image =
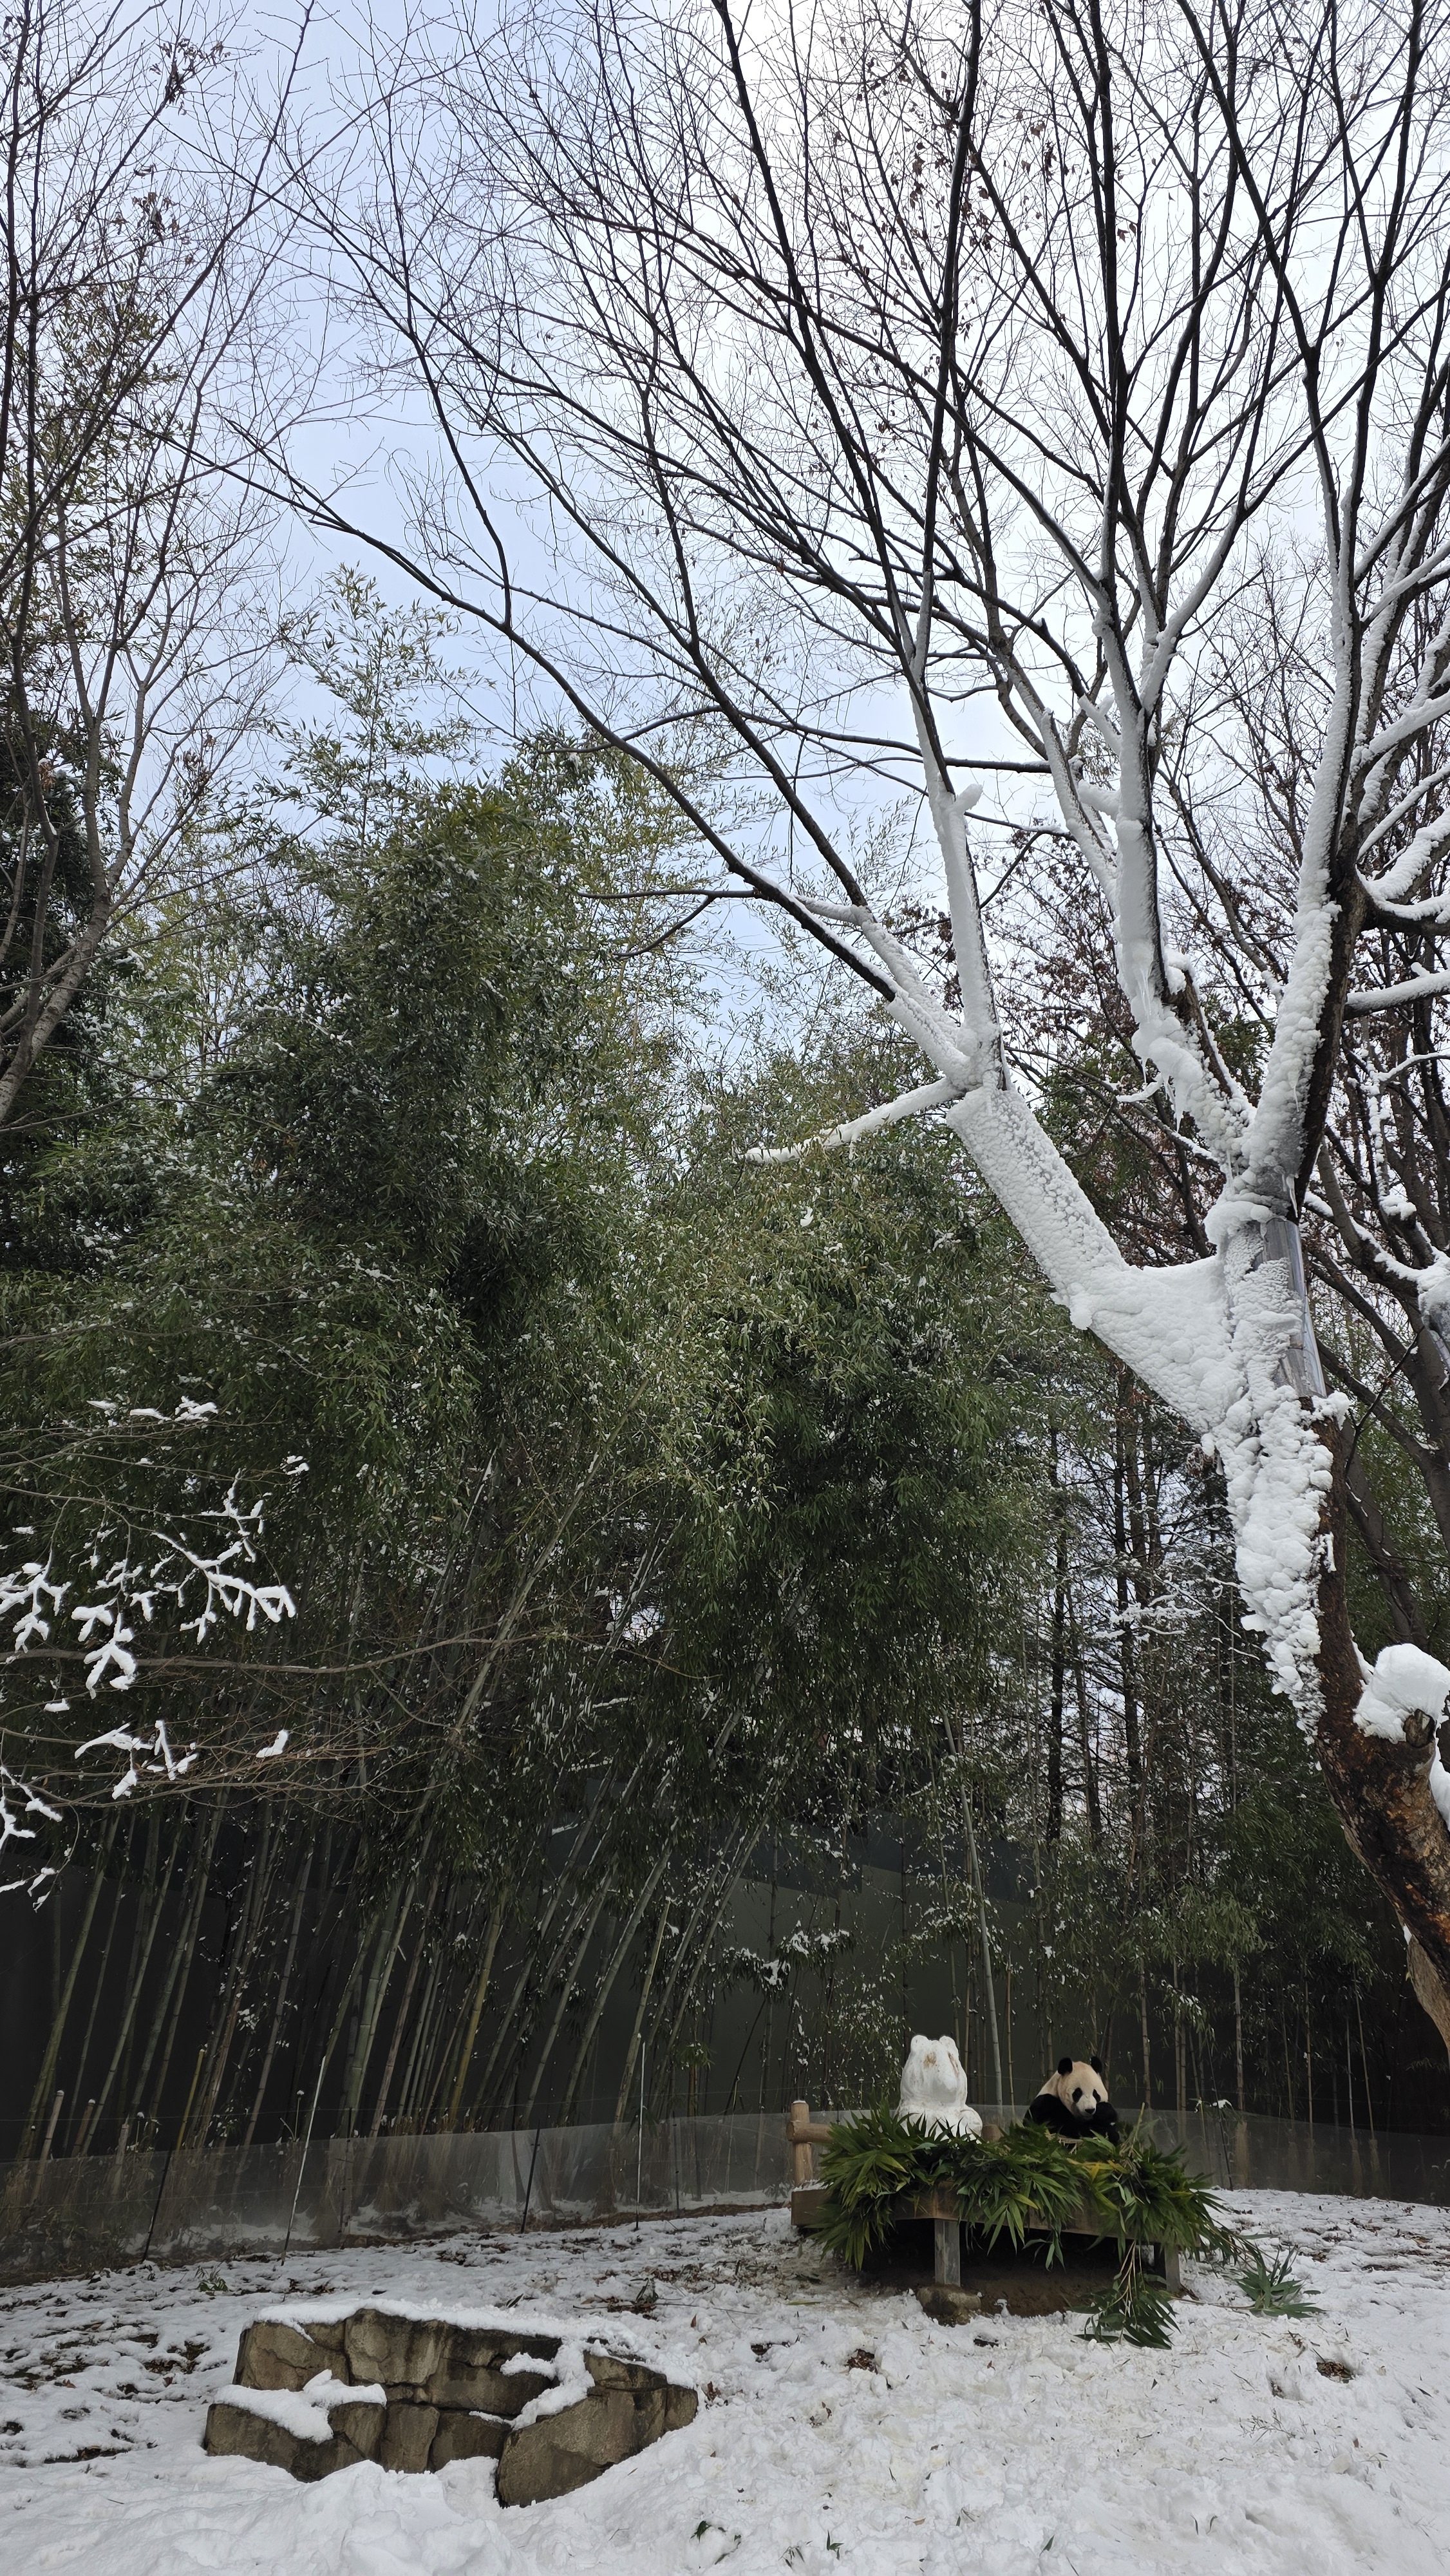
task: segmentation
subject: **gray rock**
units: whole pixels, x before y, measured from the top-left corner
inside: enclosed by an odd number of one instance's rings
[[[310,2440],[269,2419],[220,2398],[209,2407],[204,2446],[210,2455],[240,2457],[284,2469],[301,2482],[314,2482],[338,2470],[377,2456],[383,2436],[385,2409],[377,2404],[343,2404],[331,2410],[332,2437],[322,2442]]]
[[[664,2431],[681,2430],[695,2420],[699,2403],[696,2389],[667,2382],[662,2373],[647,2365],[603,2352],[587,2351],[585,2355],[586,2368],[597,2389],[626,2390],[639,2395],[662,2390],[665,2398]]]
[[[440,2320],[416,2321],[367,2307],[346,2320],[343,2332],[351,2379],[357,2382],[381,2381],[390,2391],[415,2392],[420,2400],[436,2406],[478,2408],[494,2413],[514,2414],[551,2382],[547,2374],[501,2373],[498,2364],[517,2355],[552,2361],[560,2346],[557,2336],[523,2334],[505,2329],[471,2329]]]
[[[479,2410],[511,2419],[519,2414],[530,2401],[554,2385],[553,2375],[528,2371],[509,2372],[484,2368],[471,2371],[450,2370],[429,2380],[426,2391],[429,2400],[443,2406]]]
[[[916,2296],[925,2313],[935,2321],[948,2325],[964,2323],[979,2316],[981,2311],[981,2295],[949,2284],[934,2283],[917,2287]]]
[[[552,2362],[560,2346],[556,2336],[528,2336],[501,2330],[453,2327],[437,2368],[431,2373],[423,2389],[428,2401],[441,2407],[477,2410],[508,2417],[518,2414],[531,2399],[553,2384],[550,2372],[504,2371],[501,2364],[519,2357]]]
[[[596,2386],[604,2389],[623,2390],[642,2395],[653,2393],[666,2385],[663,2374],[644,2363],[597,2351],[586,2351],[584,2358],[587,2372]]]
[[[646,2391],[595,2387],[586,2399],[509,2433],[500,2458],[496,2492],[502,2505],[520,2505],[568,2494],[658,2440],[665,2430],[665,2382],[655,2373],[656,2386]]]
[[[334,2438],[345,2442],[358,2458],[377,2459],[385,2436],[387,2408],[375,2402],[344,2402],[331,2407],[328,2413]]]
[[[351,2378],[358,2383],[382,2382],[389,2390],[420,2390],[444,2360],[452,2330],[447,2324],[392,2316],[373,2308],[363,2308],[345,2321],[344,2342]]]
[[[684,2429],[696,2419],[699,2404],[698,2393],[694,2388],[668,2383],[666,2390],[665,2432],[670,2432]]]
[[[526,2504],[571,2492],[695,2418],[699,2399],[646,2363],[596,2350],[585,2353],[590,2392],[566,2408],[521,2427],[512,2419],[554,2382],[544,2369],[503,2369],[513,2359],[549,2363],[558,2355],[559,2337],[399,2317],[369,2307],[333,2324],[257,2324],[245,2330],[238,2355],[237,2382],[248,2387],[302,2389],[323,2369],[345,2384],[383,2384],[387,2406],[345,2401],[330,2410],[331,2438],[315,2443],[222,2398],[209,2411],[205,2445],[209,2452],[261,2460],[309,2483],[366,2457],[395,2472],[418,2473],[471,2457],[498,2459],[497,2490],[501,2503]]]
[[[430,2465],[430,2452],[439,2427],[439,2411],[433,2406],[390,2400],[385,2410],[385,2420],[379,2457],[384,2469],[408,2473],[423,2473]]]
[[[510,2427],[499,2417],[461,2409],[451,2409],[440,2412],[437,2431],[429,2457],[429,2467],[436,2471],[455,2461],[480,2457],[499,2458]]]
[[[341,2323],[309,2325],[305,2331],[286,2322],[262,2320],[246,2327],[240,2339],[234,2379],[238,2385],[271,2390],[301,2390],[318,2372],[330,2369],[334,2377],[349,2382],[357,2376],[348,2369]]]

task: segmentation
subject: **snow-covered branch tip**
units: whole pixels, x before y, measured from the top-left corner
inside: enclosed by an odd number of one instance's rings
[[[80,1647],[86,1699],[94,1701],[103,1689],[126,1693],[146,1678],[138,1637],[143,1630],[167,1627],[201,1647],[224,1620],[241,1623],[249,1634],[295,1616],[295,1603],[286,1584],[259,1580],[258,1557],[266,1497],[244,1504],[235,1475],[216,1509],[197,1513],[197,1526],[131,1531],[118,1555],[103,1553],[117,1533],[111,1522],[65,1546],[58,1529],[46,1554],[26,1559],[16,1571],[0,1575],[0,1621],[15,1620],[3,1660],[10,1667],[34,1658],[52,1662]],[[174,1785],[202,1758],[195,1744],[178,1757],[161,1722],[149,1732],[118,1727],[92,1737],[77,1749],[75,1760],[108,1748],[126,1757],[126,1767],[110,1792],[116,1800],[132,1795],[146,1773]],[[18,1818],[31,1811],[58,1823],[55,1811],[7,1772],[8,1791],[0,1820],[0,1843],[34,1834]],[[174,1420],[193,1424],[216,1410],[185,1399]],[[44,1703],[47,1717],[62,1717],[72,1705],[63,1685]],[[285,1750],[289,1734],[283,1729],[272,1743],[258,1747],[256,1759],[275,1759]],[[290,1479],[306,1472],[306,1461],[292,1456],[283,1467]],[[204,1523],[221,1524],[219,1536],[199,1534]],[[146,1419],[168,1417],[140,1408]]]
[[[132,1688],[138,1677],[135,1621],[154,1625],[161,1602],[191,1613],[177,1624],[200,1645],[225,1614],[255,1632],[259,1618],[272,1626],[295,1615],[295,1604],[285,1584],[258,1582],[245,1570],[257,1561],[256,1543],[263,1526],[264,1497],[246,1508],[239,1501],[235,1478],[217,1511],[200,1517],[219,1522],[232,1533],[229,1543],[210,1552],[175,1530],[153,1529],[145,1535],[158,1552],[137,1563],[128,1549],[105,1566],[98,1552],[111,1532],[103,1528],[84,1546],[88,1598],[75,1603],[69,1614],[84,1652],[87,1694],[93,1698],[104,1682],[117,1691]],[[0,1577],[0,1619],[19,1612],[7,1660],[13,1661],[48,1643],[67,1594],[79,1588],[73,1577],[56,1578],[53,1552],[46,1560],[28,1559],[17,1572]]]
[[[77,1763],[88,1753],[105,1748],[113,1748],[130,1756],[128,1770],[111,1791],[112,1799],[118,1800],[131,1794],[140,1782],[135,1758],[139,1755],[157,1755],[160,1759],[148,1759],[145,1765],[147,1772],[158,1777],[164,1774],[171,1783],[184,1776],[200,1757],[194,1744],[185,1756],[177,1758],[172,1751],[164,1722],[158,1719],[151,1739],[138,1737],[121,1728],[112,1730],[89,1740],[76,1749]]]
[[[799,1161],[810,1152],[852,1145],[869,1135],[907,1119],[944,1107],[963,1096],[963,1085],[945,1079],[913,1089],[855,1119],[815,1133],[792,1146],[773,1148],[758,1146],[747,1149],[745,1160],[762,1165],[778,1165]]]
[[[59,1812],[45,1801],[31,1786],[0,1762],[0,1864],[10,1843],[35,1842],[37,1830],[21,1821],[24,1816],[36,1815],[53,1824],[60,1824],[63,1820]],[[18,1878],[0,1880],[0,1894],[26,1888],[33,1894],[56,1874],[52,1866]]]

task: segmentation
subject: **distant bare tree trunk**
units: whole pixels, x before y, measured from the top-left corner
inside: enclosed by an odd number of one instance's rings
[[[230,402],[261,420],[270,400],[248,350],[264,268],[252,237],[263,210],[276,234],[266,182],[273,132],[246,133],[235,71],[198,18],[190,31],[147,0],[131,18],[76,0],[23,0],[0,33],[0,244],[4,332],[0,382],[0,1127],[15,1122],[30,1074],[66,1024],[106,944],[145,891],[173,878],[214,779],[255,713],[272,642],[254,581],[264,524],[257,500],[233,497],[224,478]]]

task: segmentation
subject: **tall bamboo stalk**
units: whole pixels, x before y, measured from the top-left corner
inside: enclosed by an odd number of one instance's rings
[[[142,1906],[138,1914],[137,1935],[128,1972],[125,1998],[112,2055],[98,2096],[94,2130],[98,2135],[113,2083],[129,2054],[152,1951],[162,1919],[179,1848],[179,1837],[173,1836],[163,1877],[158,1889],[154,1874],[158,1825],[153,1814]]]
[[[451,2061],[451,2041],[443,2038],[452,1969],[456,1953],[454,1928],[459,1910],[458,1890],[453,1890],[445,1914],[444,1937],[439,1946],[438,1973],[434,1989],[434,2015],[426,2043],[425,2066],[428,2076],[427,2088],[422,2100],[421,2119],[424,2130],[428,2128]]]
[[[18,2162],[28,2158],[51,2097],[66,2024],[105,1879],[105,1868],[116,1836],[118,1821],[114,1815],[108,1822],[100,1842],[80,1926],[70,1965],[53,2010],[51,2029],[17,2153]]]
[[[535,1934],[528,1947],[524,1969],[516,1986],[505,2019],[496,2037],[485,2072],[485,2084],[491,2067],[498,2066],[498,2079],[491,2092],[485,2094],[481,2084],[482,2122],[486,2127],[512,2081],[515,2087],[533,2029],[533,2021],[519,2010],[530,1987],[545,1997],[553,1986],[563,1960],[574,1948],[578,1930],[594,1899],[587,1893],[566,1917],[564,1928],[547,1960],[539,1956],[540,1933]],[[507,2045],[507,2052],[499,2066],[500,2055]]]
[[[248,1875],[247,1890],[232,1943],[231,1956],[218,2007],[221,2027],[214,2032],[208,2046],[209,2059],[194,2133],[197,2145],[204,2145],[219,2098],[244,1993],[246,1974],[254,1952],[270,1886],[274,1850],[273,1813],[270,1801],[264,1811],[261,1850]]]
[[[69,2131],[69,2153],[78,2152],[81,2125],[89,2126],[94,2115],[94,2096],[87,2106],[89,2117],[83,2109],[85,2077],[97,2018],[107,1980],[112,1951],[122,1909],[123,1885],[119,1872],[115,1881],[109,1921],[99,1963],[92,1982],[91,2000],[71,2088],[73,2108]]]
[[[156,2083],[150,2102],[150,2118],[159,2122],[169,2065],[180,2021],[209,1880],[210,1867],[222,1819],[224,1800],[212,1800],[205,1828],[198,1836],[192,1853],[191,1886],[187,1894],[182,1925],[175,1944],[164,1988],[136,2086],[137,2103],[146,2092],[147,2078],[159,2042],[165,2030],[165,2046]]]
[[[642,1986],[638,2005],[627,2051],[615,2111],[615,2126],[623,2121],[628,2104],[634,2067],[640,2047],[645,2016],[668,1920],[671,1900],[667,1892],[660,1914]]]
[[[429,1963],[423,1998],[417,2017],[400,2094],[399,2118],[411,2126],[419,2125],[414,2107],[425,2085],[428,2060],[425,2043],[431,2023],[442,1974],[439,1952],[436,1946]]]
[[[753,1823],[738,1839],[733,1859],[727,1863],[719,1896],[705,1938],[695,1946],[693,1957],[664,2046],[671,2098],[674,2080],[674,2054],[683,2022],[699,1979],[709,1959],[725,1910],[733,1895],[744,1859],[753,1845],[757,1829]]]
[[[421,1927],[414,1944],[403,1991],[396,2014],[388,2053],[381,2077],[369,2136],[374,2138],[379,2134],[384,2118],[393,2075],[407,2023],[409,2007],[415,1982],[424,1957],[427,1929],[432,1916],[441,1871],[435,1868],[424,1905]]]
[[[242,2141],[243,2149],[251,2145],[262,2109],[280,2032],[293,1968],[316,1838],[313,1833],[305,1845],[297,1878],[287,1945],[266,2047],[251,2110]]]
[[[533,1928],[525,1953],[524,1963],[501,2019],[474,2096],[480,2105],[480,2120],[485,2127],[504,2089],[503,2084],[490,2091],[492,2076],[507,2043],[517,2035],[517,2017],[525,1994],[537,1974],[539,1950],[564,1900],[613,1776],[609,1769],[598,1785],[587,1814],[577,1833],[571,1851]],[[643,1767],[639,1761],[626,1782],[618,1804],[626,1809]],[[517,2055],[517,2044],[511,2057],[504,2061],[505,2078]],[[566,1930],[565,1944],[572,1935]]]
[[[587,1910],[587,1918],[572,1966],[562,1982],[557,2007],[542,2050],[538,2058],[523,2114],[523,2127],[531,2125],[543,2077],[551,2058],[574,1988],[595,1929],[611,1892],[607,1885],[600,1889]]]
[[[964,1728],[959,1718],[954,1746],[958,1759],[958,1789],[964,1832],[977,1911],[983,1968],[984,1993],[992,2057],[996,2101],[1004,2101],[1002,2056],[996,2004],[993,1960],[987,1909],[966,1775]],[[953,1728],[948,1718],[949,1737]]]
[[[342,2105],[351,2132],[355,2128],[367,2067],[401,1935],[412,1900],[415,1882],[411,1874],[396,1885],[379,1929],[356,2036],[343,2082]]]
[[[648,1878],[630,1914],[607,1967],[601,1976],[594,2003],[583,2031],[559,2114],[560,2125],[568,2125],[571,2120],[587,2059],[599,2029],[609,1998],[654,1891],[667,1866],[667,1858],[661,1858]]]
[[[489,1991],[496,1952],[508,1914],[512,1891],[506,1881],[490,1912],[485,1939],[483,1961],[474,1989],[472,2005],[458,2054],[457,2073],[447,2113],[447,2126],[456,2130],[485,2001]]]

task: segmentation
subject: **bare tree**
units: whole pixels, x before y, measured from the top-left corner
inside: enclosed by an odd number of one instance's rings
[[[378,59],[371,167],[312,208],[379,331],[378,350],[428,395],[444,461],[417,508],[411,568],[489,628],[593,728],[672,782],[660,747],[671,723],[707,718],[730,743],[754,822],[689,808],[723,875],[784,910],[866,983],[924,1056],[929,1079],[829,1141],[927,1111],[947,1118],[1067,1308],[1216,1452],[1227,1483],[1246,1618],[1311,1735],[1350,1838],[1401,1912],[1421,1993],[1450,2041],[1450,1771],[1436,1745],[1450,1674],[1408,1636],[1367,1674],[1343,1593],[1347,1394],[1326,1395],[1306,1293],[1300,1222],[1324,1210],[1358,1265],[1357,1293],[1419,1353],[1450,1286],[1442,1230],[1378,1193],[1377,1221],[1402,1233],[1360,1257],[1371,1145],[1329,1122],[1376,1014],[1432,1009],[1443,991],[1444,764],[1428,753],[1450,711],[1450,469],[1446,129],[1450,13],[1443,0],[1284,9],[1273,0],[1009,0],[995,11],[849,5],[748,30],[726,0],[648,10],[598,1]],[[991,926],[1005,875],[1029,888],[1047,850],[1064,851],[1110,926],[1115,975],[1145,1094],[1206,1179],[1198,1258],[1131,1262],[1094,1210],[1015,1073]],[[951,921],[956,996],[950,1005],[872,904],[851,855],[853,818],[889,789],[918,795]],[[1292,623],[1318,617],[1316,720],[1267,771],[1226,677],[1276,596]],[[366,537],[336,502],[305,492],[315,516]],[[1374,1172],[1394,1167],[1377,1109]]]
[[[178,21],[150,0],[131,10],[83,0],[25,0],[0,32],[0,237],[4,258],[4,350],[0,362],[0,602],[5,657],[0,686],[0,1126],[15,1121],[26,1079],[68,1018],[107,938],[178,850],[220,766],[253,716],[272,618],[243,592],[258,568],[261,505],[218,477],[228,458],[227,414],[244,380],[253,410],[266,380],[255,361],[267,172],[276,123],[248,95],[216,24]]]

